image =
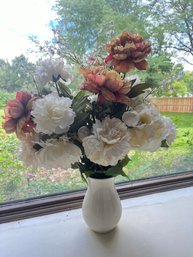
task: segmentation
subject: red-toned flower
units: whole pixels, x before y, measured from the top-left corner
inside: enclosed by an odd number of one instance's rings
[[[5,112],[5,116],[8,118],[18,118],[22,116],[24,111],[24,107],[22,103],[21,103],[16,99],[12,99],[14,100],[9,100],[7,103],[6,107],[4,111]]]
[[[11,118],[15,119],[19,118],[24,115],[25,111],[25,108],[28,102],[32,97],[29,93],[20,91],[22,92],[16,92],[16,99],[10,100],[8,101],[4,111],[5,111],[5,117],[7,118]]]
[[[2,123],[2,127],[8,135],[9,134],[10,134],[15,132],[16,130],[16,122],[12,119],[8,119],[6,120]]]
[[[26,138],[26,133],[32,133],[32,134],[34,133],[34,129],[36,125],[34,123],[32,120],[30,112],[29,113],[27,117],[25,117],[25,116],[20,119],[17,124],[16,129],[16,134],[18,138],[22,140],[22,139]]]
[[[107,44],[106,48],[107,50],[110,54],[106,57],[105,62],[110,64],[114,66],[114,68],[116,71],[125,73],[135,68],[139,69],[140,70],[144,70],[147,68],[148,64],[146,60],[145,59],[147,56],[151,51],[151,44],[148,42],[143,40],[141,36],[137,34],[132,35],[128,32],[122,32],[119,36],[118,38],[114,38],[112,39],[110,44]]]
[[[100,67],[88,68],[87,68],[81,71],[81,72],[85,78],[85,82],[82,83],[80,88],[83,90],[86,90],[93,93],[99,94],[98,99],[101,103],[105,101],[106,100],[113,102],[120,102],[125,103],[129,102],[129,98],[125,95],[130,91],[131,87],[131,83],[125,80],[121,77],[119,73],[113,70],[106,70],[102,67],[98,66]]]
[[[5,116],[4,118],[5,120],[2,125],[4,129],[8,134],[16,132],[17,134],[18,127],[18,125],[23,132],[23,133],[32,132],[33,128],[34,128],[34,124],[32,124],[30,112],[31,112],[32,104],[33,100],[36,100],[27,92],[26,92],[21,91],[16,93],[16,98],[8,101],[6,106],[4,110]],[[22,120],[23,122],[20,121]]]
[[[22,91],[20,91],[16,93],[16,99],[21,102],[24,106],[26,106],[28,102],[32,97],[31,94],[27,93],[29,92]]]

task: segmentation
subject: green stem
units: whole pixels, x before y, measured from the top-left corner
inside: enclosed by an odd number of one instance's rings
[[[55,82],[55,85],[57,90],[58,96],[61,96],[58,86],[57,82]]]

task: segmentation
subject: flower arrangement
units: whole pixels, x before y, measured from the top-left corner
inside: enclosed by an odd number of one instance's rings
[[[163,146],[169,146],[175,138],[175,127],[171,120],[161,115],[151,103],[148,97],[151,85],[147,83],[142,83],[135,78],[128,77],[129,72],[134,69],[145,70],[149,64],[145,59],[151,52],[151,44],[143,39],[139,34],[133,35],[127,32],[123,32],[117,38],[113,38],[106,48],[109,55],[101,61],[96,58],[91,58],[86,65],[80,65],[80,73],[84,79],[77,94],[73,95],[70,90],[70,85],[72,78],[69,67],[65,66],[61,58],[43,60],[38,67],[34,76],[37,85],[45,86],[49,83],[53,86],[51,90],[38,90],[36,96],[24,91],[16,93],[16,98],[7,102],[3,126],[6,133],[15,133],[20,141],[20,157],[24,166],[30,166],[34,168],[79,168],[82,177],[106,178],[121,175],[125,176],[123,169],[130,160],[128,156],[130,150],[155,151]]]

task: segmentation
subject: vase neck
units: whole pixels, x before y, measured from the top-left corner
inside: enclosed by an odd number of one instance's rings
[[[89,187],[90,186],[104,187],[104,186],[106,187],[114,185],[114,177],[103,179],[98,179],[89,177],[88,180]]]

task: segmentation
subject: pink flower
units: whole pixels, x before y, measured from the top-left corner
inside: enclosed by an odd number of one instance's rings
[[[9,120],[5,120],[2,124],[2,127],[8,135],[9,134],[16,132],[16,121],[15,123],[13,119],[7,119]]]
[[[6,107],[4,111],[5,111],[5,116],[8,118],[14,118],[14,119],[18,118],[22,116],[24,111],[24,107],[22,103],[16,99],[12,99],[14,100],[9,100],[7,103]]]
[[[21,119],[20,118],[16,126],[16,131],[15,131],[18,138],[22,140],[26,138],[27,134],[34,134],[35,123],[32,121],[30,111],[26,118],[24,115]]]
[[[18,131],[18,129],[24,133],[31,132],[35,126],[34,123],[32,125],[31,116],[30,114],[32,105],[31,102],[36,99],[32,97],[28,92],[21,91],[16,93],[16,98],[8,101],[6,106],[4,110],[5,116],[4,118],[5,120],[2,125],[3,128],[8,134],[13,133]]]
[[[20,91],[16,93],[16,99],[21,102],[24,106],[26,106],[31,98],[32,98],[31,94],[27,93],[29,92],[22,91]]]
[[[85,78],[85,82],[82,83],[80,87],[82,90],[86,90],[93,93],[98,94],[98,100],[101,104],[102,103],[106,100],[113,102],[129,103],[129,99],[126,94],[130,91],[131,87],[131,82],[129,82],[123,79],[118,72],[111,70],[105,70],[104,67],[100,66],[99,67],[87,68],[83,70],[81,70],[81,72]]]
[[[4,111],[5,111],[5,117],[7,118],[11,118],[15,119],[19,118],[24,115],[25,111],[25,108],[28,102],[32,97],[29,93],[20,91],[22,92],[16,92],[16,99],[10,100],[8,101]]]

